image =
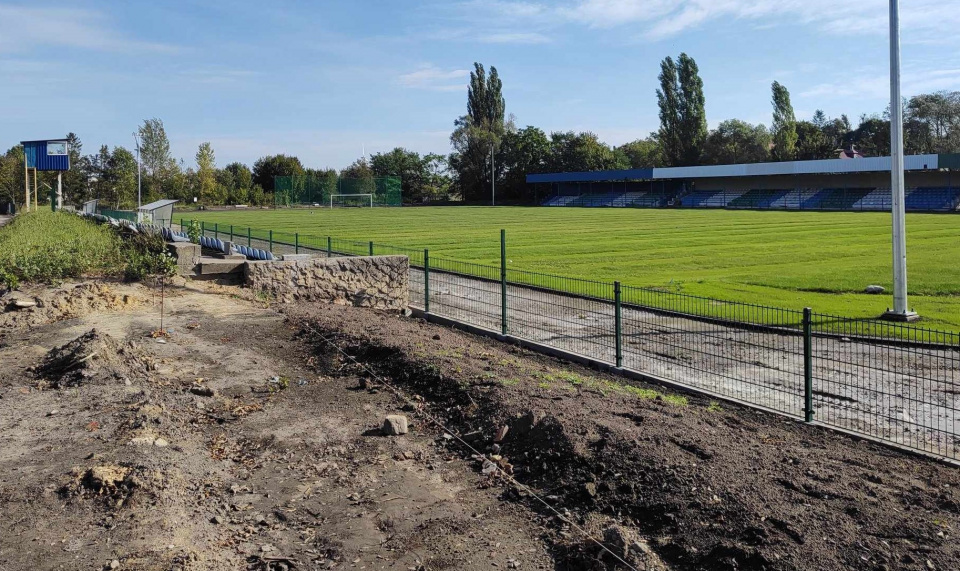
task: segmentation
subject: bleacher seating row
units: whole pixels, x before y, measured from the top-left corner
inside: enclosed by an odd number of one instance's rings
[[[554,196],[547,199],[542,205],[547,206],[570,206],[593,207],[645,207],[652,208],[665,206],[672,197],[669,193],[664,193],[659,191],[643,192],[617,192],[595,192],[587,193],[577,196]]]
[[[863,211],[889,211],[892,203],[891,189],[887,188],[829,188],[825,189],[758,189],[731,191],[716,190],[710,191],[697,190],[682,194],[659,191],[631,192],[614,191],[587,193],[576,196],[552,196],[541,203],[545,206],[619,207],[642,207],[653,208],[671,206],[690,208],[764,209],[785,210],[840,210]],[[909,211],[953,211],[960,208],[960,188],[932,187],[907,189],[905,196],[905,209]]]

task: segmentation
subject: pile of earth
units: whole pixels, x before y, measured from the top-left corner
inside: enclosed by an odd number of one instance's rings
[[[67,285],[55,289],[41,288],[34,291],[12,291],[0,296],[0,337],[6,329],[15,330],[83,316],[95,312],[120,310],[141,304],[145,301],[133,295],[115,292],[113,288],[105,284],[96,282],[88,282],[79,284]]]
[[[145,376],[151,364],[139,346],[132,342],[121,344],[108,334],[93,329],[64,345],[50,350],[44,358],[32,371],[38,379],[57,389],[91,383],[105,383],[117,380],[127,381]]]
[[[316,306],[284,309],[317,348],[318,363],[329,375],[371,373],[402,388],[412,402],[423,402],[431,414],[470,443],[467,451],[450,438],[451,451],[476,460],[476,469],[483,473],[493,459],[524,486],[514,486],[507,477],[489,484],[504,486],[504,495],[528,506],[556,528],[555,557],[577,569],[615,569],[618,561],[605,560],[594,543],[573,530],[569,522],[588,529],[598,516],[604,524],[591,530],[594,537],[607,537],[610,521],[640,538],[638,549],[626,548],[620,553],[641,555],[647,545],[671,568],[737,570],[857,569],[875,571],[887,569],[952,569],[960,554],[950,532],[960,526],[960,474],[939,463],[758,411],[716,403],[689,394],[685,399],[653,384],[632,383],[505,345],[398,316]],[[547,508],[526,487],[548,502]]]

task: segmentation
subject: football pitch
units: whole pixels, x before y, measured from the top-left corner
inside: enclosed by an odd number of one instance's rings
[[[506,229],[509,268],[606,281],[618,280],[627,285],[650,286],[693,295],[793,309],[812,307],[816,312],[855,317],[877,317],[892,304],[890,214],[883,213],[509,207],[411,207],[389,208],[237,210],[175,214],[175,218],[195,219],[218,224],[225,232],[228,225],[401,246],[430,249],[430,256],[499,266],[499,229]],[[960,331],[960,216],[948,214],[907,214],[909,305],[921,314],[924,326]],[[863,295],[864,287],[874,284],[888,288],[883,295]]]

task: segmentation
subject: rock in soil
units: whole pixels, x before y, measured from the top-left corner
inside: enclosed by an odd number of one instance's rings
[[[393,436],[408,434],[408,422],[406,416],[402,415],[390,415],[385,418],[382,428],[384,435]]]

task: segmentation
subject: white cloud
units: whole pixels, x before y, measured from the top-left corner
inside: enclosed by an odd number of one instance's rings
[[[463,69],[457,69],[445,71],[431,64],[426,65],[415,71],[403,74],[398,77],[398,83],[404,87],[440,91],[450,91],[461,90],[466,87],[465,78],[469,76],[469,70]]]
[[[540,33],[518,32],[497,32],[490,34],[484,34],[478,35],[476,39],[481,42],[488,43],[519,44],[539,44],[548,43],[552,40],[547,36]]]
[[[846,75],[835,80],[816,84],[804,90],[798,94],[800,98],[844,97],[849,98],[889,100],[890,90],[889,76],[886,69],[872,71],[862,70]],[[943,69],[941,70],[906,70],[902,76],[902,93],[906,97],[921,93],[927,93],[940,90],[953,90],[960,89],[960,69]]]
[[[709,25],[722,26],[732,20],[746,21],[757,27],[810,25],[826,33],[840,35],[886,33],[888,28],[888,0],[862,0],[858,2],[838,2],[834,0],[571,0],[564,3],[511,2],[503,0],[474,0],[460,5],[465,15],[484,14],[484,18],[501,23],[503,27],[498,33],[534,28],[543,36],[546,30],[569,24],[608,29],[629,27],[641,39],[658,40]],[[924,43],[942,43],[954,40],[954,31],[960,23],[960,3],[955,0],[903,0],[901,10],[901,21],[904,39],[911,42]]]
[[[175,47],[158,43],[145,42],[127,38],[109,29],[104,17],[99,12],[70,8],[41,8],[0,5],[0,52],[29,52],[41,47],[62,47],[76,49],[107,51],[176,51]]]
[[[235,69],[207,68],[191,69],[181,71],[179,74],[182,78],[193,83],[215,85],[236,84],[257,77],[259,73],[251,70]]]

